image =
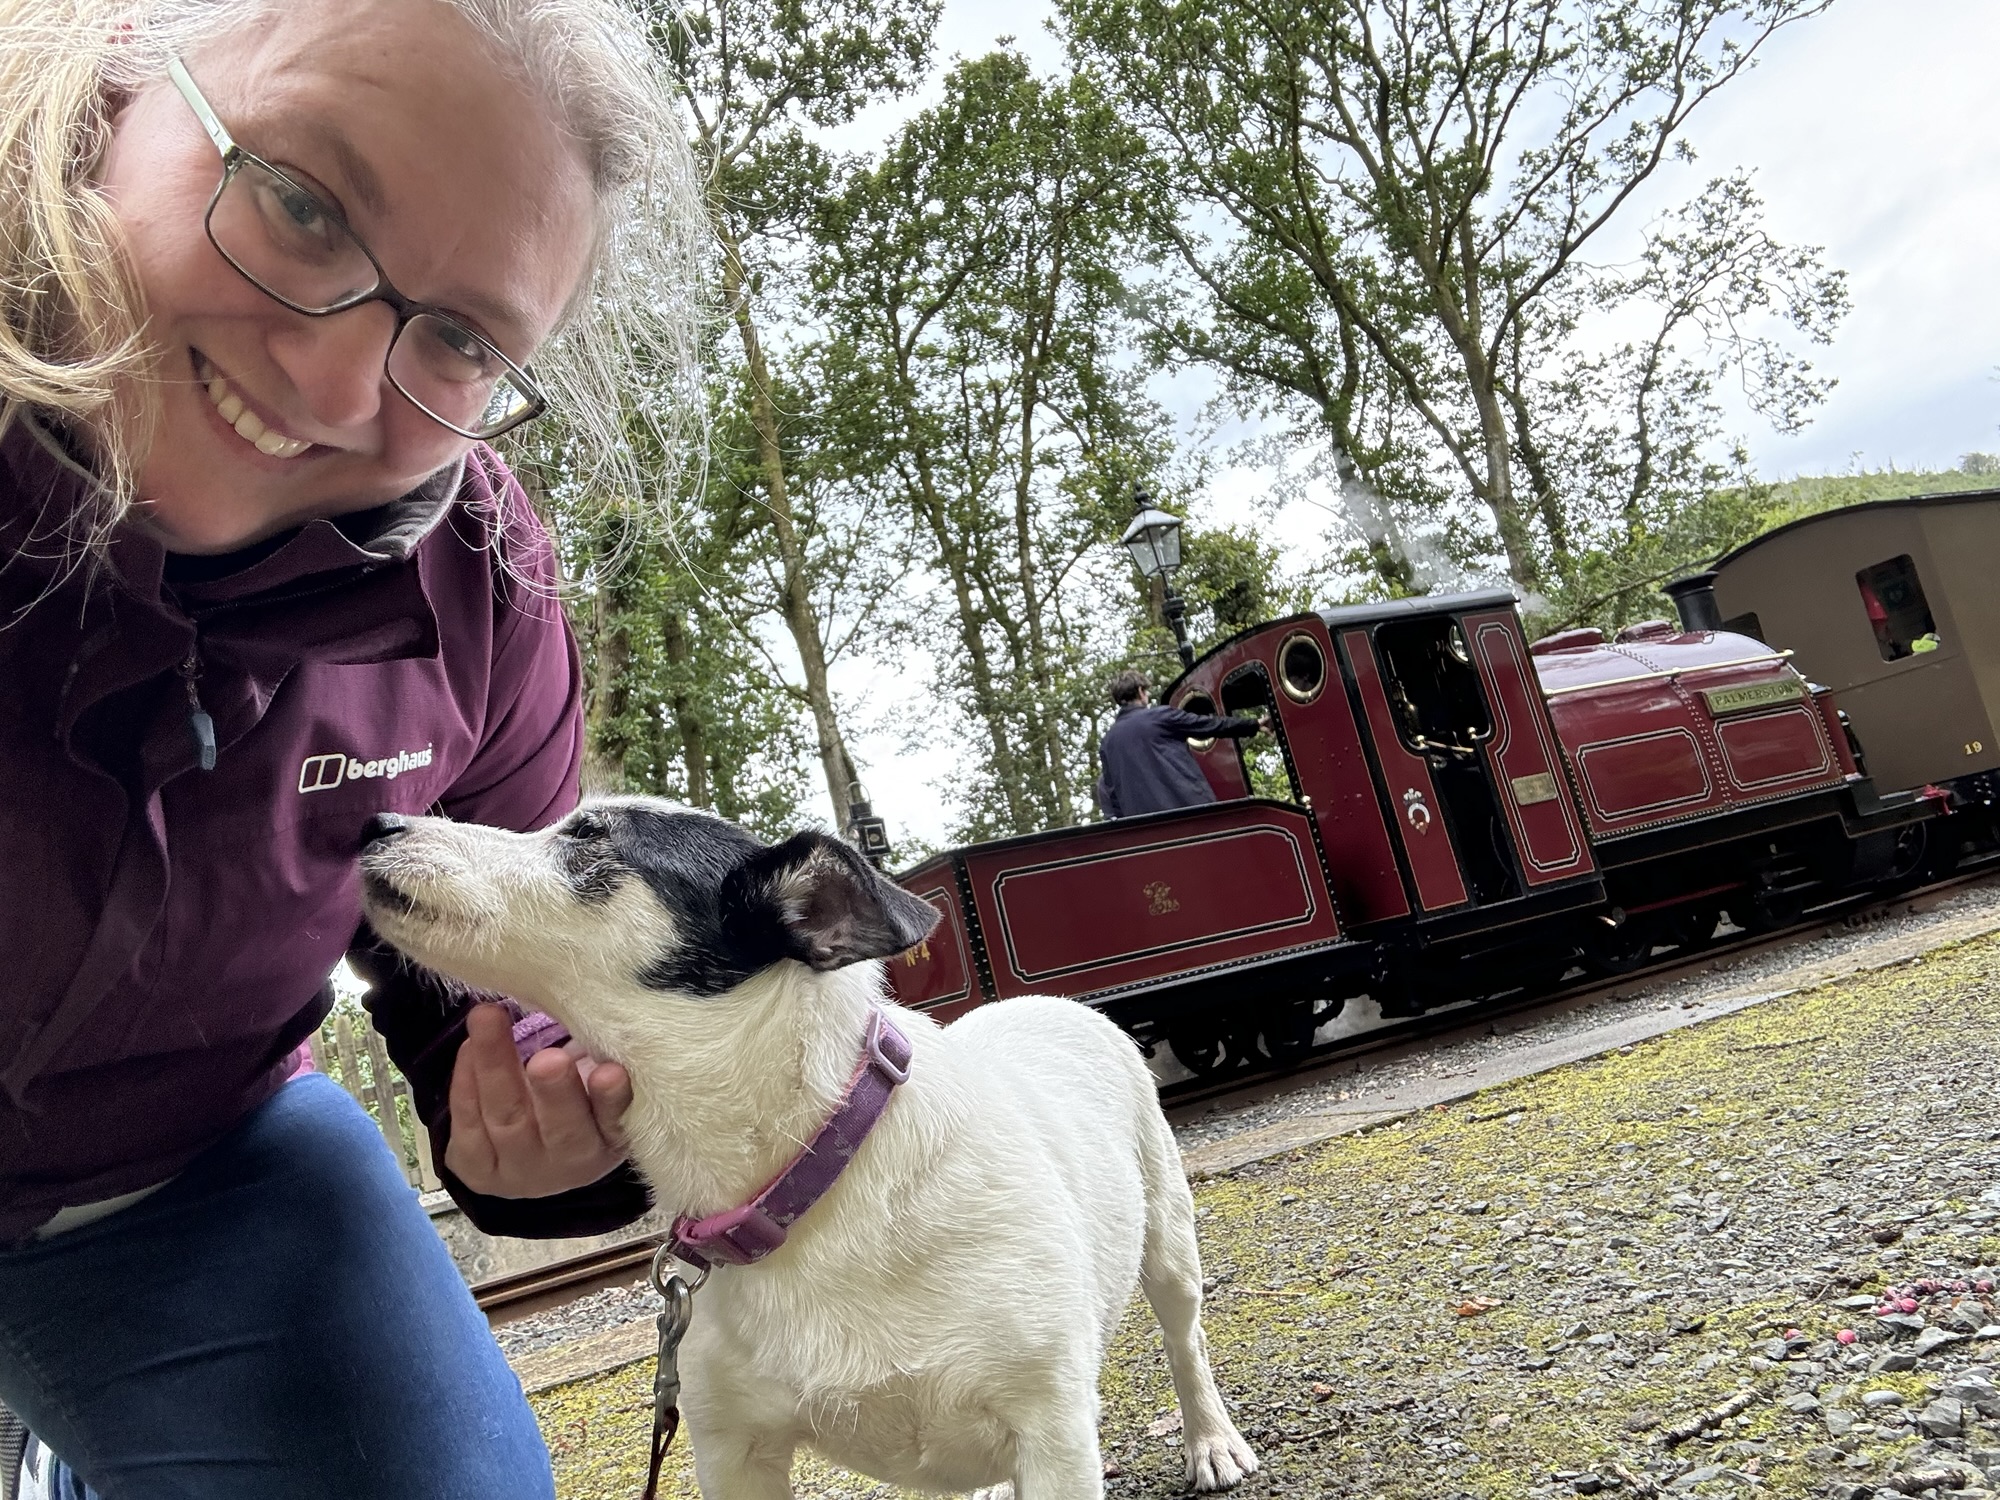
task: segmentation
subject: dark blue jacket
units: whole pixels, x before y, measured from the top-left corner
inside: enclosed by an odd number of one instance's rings
[[[1098,800],[1106,816],[1122,817],[1211,803],[1217,799],[1187,743],[1189,739],[1248,736],[1258,731],[1258,720],[1233,716],[1210,717],[1192,714],[1166,705],[1126,705],[1099,744],[1104,773],[1098,784]]]

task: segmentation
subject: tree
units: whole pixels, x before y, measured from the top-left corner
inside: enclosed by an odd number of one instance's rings
[[[609,512],[587,494],[596,444],[557,411],[526,430],[510,447],[509,458],[551,529],[568,587],[566,602],[584,661],[585,785],[597,791],[654,793],[715,810],[774,837],[797,823],[805,786],[805,754],[794,703],[762,670],[731,617],[728,581],[755,564],[755,548],[745,541],[757,518],[744,507],[717,509],[715,485],[673,502],[674,528],[663,523],[669,507],[656,496]],[[658,429],[629,411],[625,438],[641,465]],[[641,381],[625,395],[634,407],[657,394],[646,387]]]
[[[844,820],[855,772],[828,681],[829,654],[823,620],[815,608],[816,564],[809,530],[802,525],[786,460],[788,411],[772,363],[783,355],[771,334],[803,220],[826,183],[827,154],[807,133],[847,124],[871,101],[913,88],[926,66],[940,0],[777,0],[772,5],[710,0],[672,9],[662,0],[638,0],[647,9],[657,44],[670,59],[694,120],[697,146],[710,168],[708,203],[721,254],[719,297],[741,353],[740,386],[775,567],[777,606],[802,666],[801,694],[814,722],[821,769],[837,823]]]
[[[996,53],[953,69],[940,104],[913,119],[876,164],[857,166],[825,213],[813,270],[833,422],[822,433],[861,485],[877,485],[904,517],[935,590],[915,601],[910,638],[931,649],[939,681],[979,734],[979,757],[958,790],[967,838],[1022,832],[1078,821],[1093,772],[1089,731],[1104,665],[1118,654],[1125,580],[1115,546],[1134,479],[1158,469],[1168,448],[1164,419],[1142,394],[1142,372],[1121,356],[1121,266],[1130,254],[1127,164],[1138,144],[1087,82],[1041,83],[1016,53]]]
[[[1667,160],[1689,156],[1683,132],[1692,110],[1743,73],[1775,32],[1824,9],[1829,0],[1146,0],[1059,0],[1063,27],[1076,60],[1101,78],[1152,145],[1154,219],[1163,278],[1153,302],[1156,336],[1180,356],[1216,363],[1241,391],[1312,409],[1355,479],[1370,480],[1381,504],[1343,484],[1382,586],[1395,592],[1413,577],[1404,534],[1415,524],[1447,534],[1450,489],[1471,495],[1485,518],[1484,542],[1530,595],[1575,565],[1574,495],[1550,455],[1561,396],[1547,372],[1574,349],[1580,300],[1597,275],[1584,258]],[[1172,295],[1193,296],[1193,312],[1170,312]]]

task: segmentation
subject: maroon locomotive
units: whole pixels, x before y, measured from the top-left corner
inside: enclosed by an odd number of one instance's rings
[[[947,1018],[980,1003],[1033,993],[1067,993],[1103,1009],[1147,1045],[1163,1039],[1196,1072],[1253,1056],[1293,1057],[1351,996],[1370,994],[1388,1016],[1555,982],[1578,964],[1612,973],[1712,936],[1723,913],[1743,927],[1780,924],[1823,895],[1911,872],[1914,829],[1939,809],[1922,788],[1880,795],[1860,769],[1834,703],[1764,641],[1716,628],[1714,599],[1698,581],[1680,600],[1684,624],[1647,623],[1608,639],[1589,629],[1527,643],[1511,593],[1492,591],[1318,610],[1257,627],[1215,646],[1161,696],[1196,713],[1268,713],[1273,743],[1223,739],[1194,746],[1218,803],[970,846],[936,856],[897,878],[941,912],[929,941],[890,965],[898,999]]]

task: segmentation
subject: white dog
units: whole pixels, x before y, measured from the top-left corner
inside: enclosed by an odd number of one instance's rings
[[[1100,1361],[1137,1284],[1158,1316],[1181,1409],[1188,1477],[1196,1490],[1229,1488],[1258,1466],[1217,1393],[1199,1320],[1202,1289],[1190,1193],[1151,1078],[1132,1042],[1094,1011],[1062,999],[1021,999],[979,1008],[948,1028],[899,1009],[892,1019],[912,1044],[908,1075],[845,1170],[772,1254],[752,1265],[722,1265],[698,1296],[683,1353],[684,1411],[706,1500],[780,1500],[798,1445],[891,1484],[947,1493],[1012,1483],[1016,1500],[1079,1500],[1102,1495],[1097,1392]],[[880,960],[920,941],[936,913],[871,870],[848,845],[811,832],[769,848],[725,821],[644,798],[598,799],[550,830],[526,836],[432,818],[374,820],[362,863],[368,917],[381,934],[430,968],[554,1013],[593,1054],[625,1064],[635,1092],[623,1129],[660,1205],[694,1218],[745,1205],[813,1139],[849,1089],[884,984]]]

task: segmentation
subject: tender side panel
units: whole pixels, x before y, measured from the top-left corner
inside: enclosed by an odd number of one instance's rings
[[[1238,804],[1193,810],[1137,826],[1095,825],[992,851],[967,850],[966,866],[999,998],[1044,992],[1080,995],[1151,982],[1248,959],[1334,944],[1341,937],[1305,814],[1265,804]]]
[[[1310,801],[1343,915],[1351,925],[1407,916],[1410,907],[1355,719],[1327,631],[1317,619],[1292,625],[1285,634],[1308,634],[1326,654],[1326,682],[1307,703],[1280,693],[1276,703],[1303,793]],[[1275,649],[1281,639],[1274,634],[1265,649]]]
[[[1437,811],[1440,804],[1426,760],[1405,748],[1398,734],[1369,635],[1360,630],[1344,632],[1341,641],[1355,681],[1395,815],[1393,819],[1416,885],[1419,902],[1427,912],[1464,904],[1469,898],[1446,826]]]
[[[1542,885],[1594,872],[1595,866],[1571,792],[1562,771],[1557,744],[1515,615],[1509,611],[1467,616],[1460,626],[1470,639],[1490,696],[1495,731],[1485,753],[1496,791],[1517,844],[1523,875],[1530,886]]]

